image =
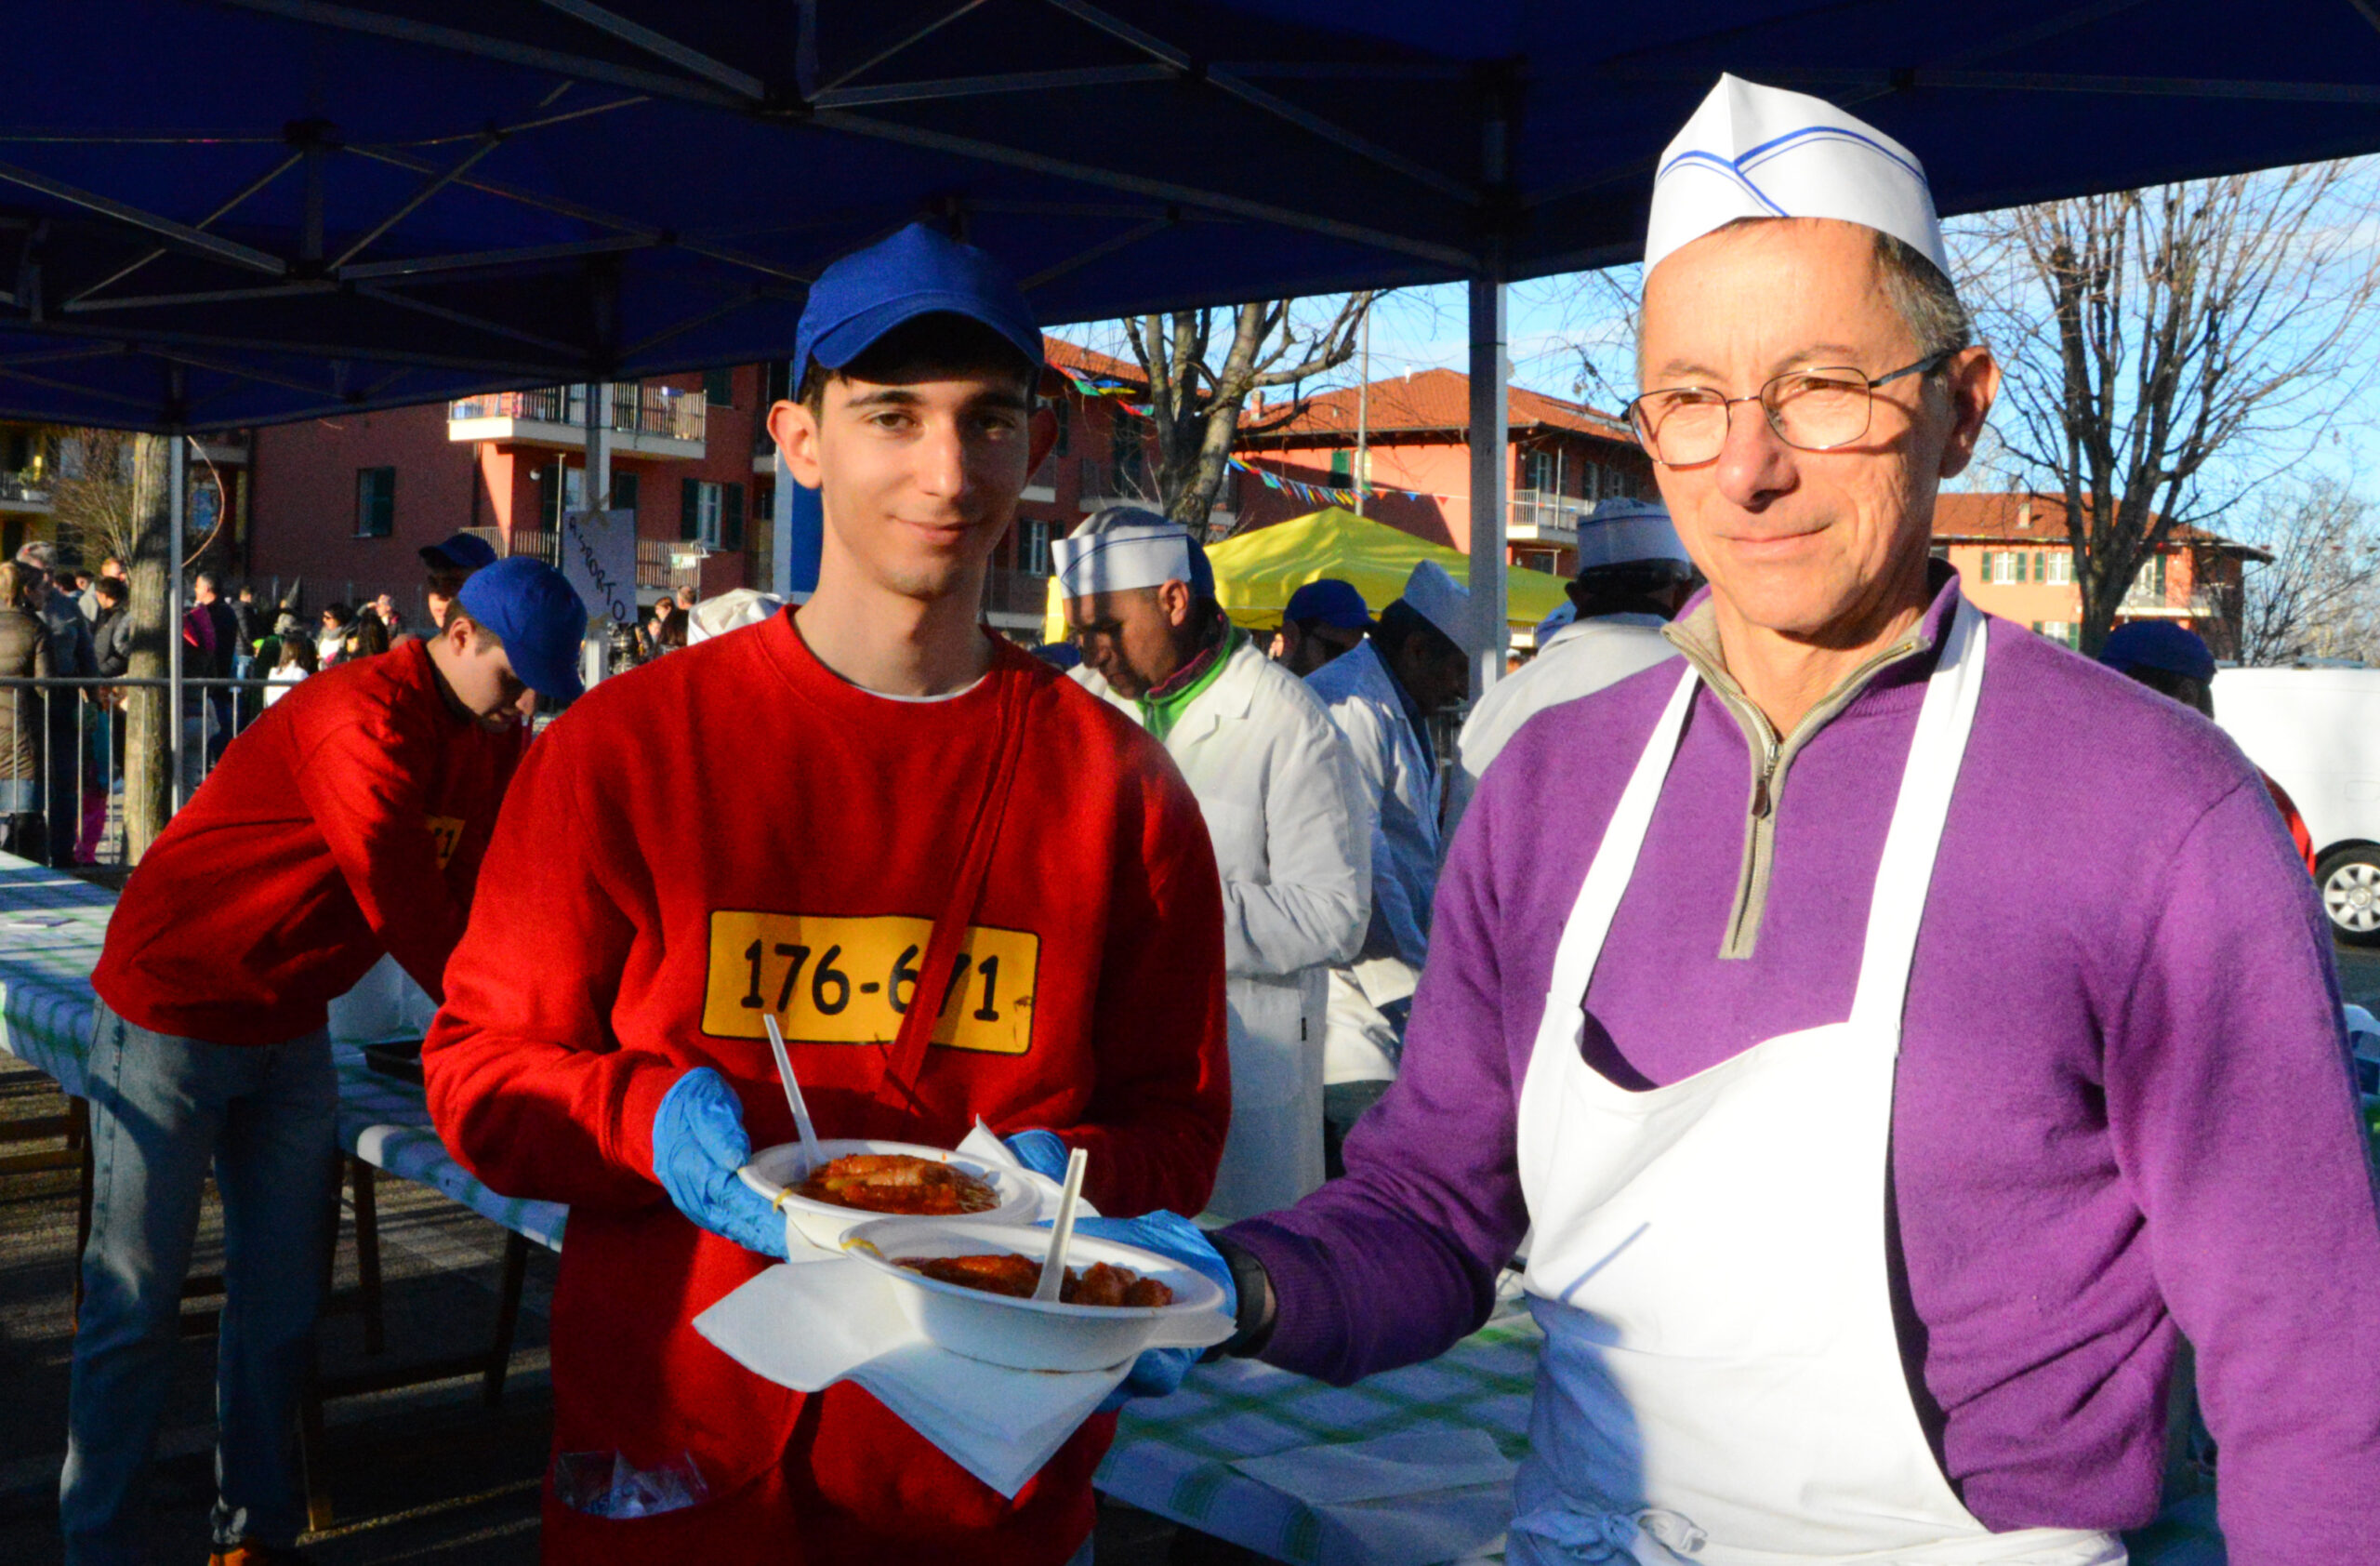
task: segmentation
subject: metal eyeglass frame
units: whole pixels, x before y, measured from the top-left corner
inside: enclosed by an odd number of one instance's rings
[[[1732,426],[1732,407],[1746,402],[1759,403],[1769,428],[1780,442],[1797,450],[1822,451],[1840,449],[1866,436],[1872,415],[1872,392],[1878,387],[1912,375],[1931,374],[1962,351],[1952,348],[1871,378],[1852,365],[1826,365],[1784,372],[1769,379],[1752,393],[1732,398],[1721,396],[1718,403],[1724,419],[1720,449],[1694,462],[1671,462],[1659,454],[1658,431],[1647,428],[1640,411],[1647,398],[1712,391],[1709,388],[1666,388],[1644,392],[1630,402],[1623,414],[1641,446],[1655,462],[1665,467],[1696,467],[1717,458],[1725,445],[1726,429]],[[1791,439],[1779,427],[1777,413],[1765,401],[1770,390],[1790,378],[1831,373],[1858,375],[1868,397],[1860,428],[1844,438],[1820,445],[1807,445]]]

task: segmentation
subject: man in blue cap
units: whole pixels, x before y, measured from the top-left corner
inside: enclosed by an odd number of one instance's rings
[[[443,627],[450,606],[462,585],[475,573],[497,562],[494,548],[484,539],[469,533],[458,532],[437,543],[423,547],[417,551],[428,572],[424,593],[433,627]]]
[[[699,1474],[678,1509],[624,1519],[572,1483],[549,1487],[541,1545],[549,1561],[1056,1566],[1085,1547],[1094,1514],[1090,1478],[1113,1434],[1112,1415],[1094,1416],[1012,1497],[985,1485],[851,1380],[805,1395],[765,1380],[702,1336],[694,1320],[787,1254],[784,1219],[737,1177],[753,1148],[794,1136],[764,1023],[777,1021],[818,1133],[951,1148],[981,1120],[1045,1174],[1085,1151],[1088,1196],[1104,1214],[1198,1211],[1214,1178],[1228,1118],[1223,901],[1198,804],[1155,741],[1050,667],[983,628],[984,576],[1056,430],[1037,398],[1043,342],[1017,289],[989,255],[916,226],[830,266],[814,284],[798,332],[799,398],[773,407],[768,426],[796,481],[821,491],[824,528],[817,588],[805,604],[606,682],[538,741],[522,766],[424,1060],[431,1111],[449,1147],[495,1188],[572,1205],[551,1339],[557,1453]],[[1186,1220],[1132,1219],[1136,1242],[1179,1243],[1229,1279]],[[1130,1387],[1166,1390],[1187,1368],[1183,1350],[1136,1366]]]
[[[116,907],[92,981],[99,1001],[88,1067],[95,1195],[73,1364],[60,1513],[67,1561],[74,1564],[142,1559],[143,1486],[178,1335],[178,1303],[211,1164],[224,1209],[226,1295],[218,1348],[218,1497],[212,1522],[217,1566],[258,1566],[284,1558],[307,1521],[291,1441],[328,1262],[337,1182],[337,1088],[325,1007],[389,954],[432,997],[443,997],[446,960],[462,935],[497,813],[520,756],[532,692],[563,701],[580,694],[573,665],[588,615],[578,596],[551,566],[512,558],[474,575],[437,635],[307,678],[245,729],[140,861]]]
[[[1292,592],[1285,607],[1283,621],[1271,647],[1271,656],[1302,680],[1358,644],[1374,623],[1360,592],[1348,581],[1325,577],[1307,582]]]

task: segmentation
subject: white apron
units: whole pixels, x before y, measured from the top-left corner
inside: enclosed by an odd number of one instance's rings
[[[1956,1498],[1927,1444],[1907,1387],[1890,1302],[1884,1231],[1889,1130],[1901,1014],[1925,892],[1984,672],[1983,617],[1962,601],[1924,698],[1875,884],[1850,1019],[1771,1039],[1684,1081],[1642,1093],[1619,1089],[1580,1057],[1583,999],[1615,912],[1630,879],[1697,687],[1691,670],[1676,689],[1621,798],[1562,935],[1518,1112],[1518,1165],[1534,1232],[1526,1284],[1546,1340],[1534,1398],[1531,1454],[1518,1471],[1509,1559],[1534,1566],[1587,1561],[1762,1566],[1857,1561],[1955,1566],[2121,1566],[2123,1546],[2101,1533],[2040,1530],[1993,1535]]]

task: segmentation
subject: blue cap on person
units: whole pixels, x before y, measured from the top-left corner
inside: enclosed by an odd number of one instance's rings
[[[1303,624],[1316,621],[1341,630],[1369,629],[1374,622],[1364,599],[1351,582],[1333,578],[1317,578],[1298,588],[1289,598],[1284,611],[1284,620]]]
[[[479,571],[496,564],[497,557],[493,546],[484,539],[470,534],[459,532],[438,543],[422,547],[417,552],[424,563],[432,568],[467,573]]]
[[[585,690],[577,670],[578,652],[590,619],[583,599],[554,566],[522,555],[500,560],[472,575],[456,594],[456,605],[475,623],[485,627],[501,639],[514,673],[538,696],[556,700],[574,700]]]
[[[2194,632],[2172,621],[2148,620],[2130,623],[2116,629],[2103,645],[2098,661],[2122,672],[2143,668],[2210,683],[2216,672],[2215,661],[2205,642]]]
[[[956,241],[922,224],[912,224],[876,245],[841,258],[825,270],[812,285],[798,328],[794,364],[802,374],[813,359],[829,370],[843,367],[894,328],[921,315],[952,312],[979,322],[1015,347],[1029,364],[1040,367],[1044,352],[1039,326],[1008,270],[987,252]]]

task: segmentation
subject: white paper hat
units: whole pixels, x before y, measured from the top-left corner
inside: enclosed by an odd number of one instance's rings
[[[1402,600],[1459,647],[1467,645],[1470,594],[1464,586],[1457,583],[1442,564],[1426,559],[1414,566],[1401,594]]]
[[[1644,263],[1647,272],[1676,249],[1739,219],[1787,217],[1832,219],[1858,223],[1901,239],[1949,273],[1950,268],[1924,168],[1906,148],[1821,99],[1723,76],[1663,153],[1656,171]]]
[[[784,606],[786,599],[744,587],[702,601],[688,616],[686,637],[689,645],[751,625],[762,623]]]
[[[1052,543],[1052,565],[1062,597],[1069,599],[1161,585],[1169,581],[1182,581],[1205,596],[1212,596],[1212,575],[1202,548],[1181,524],[1140,508],[1105,508],[1087,520],[1074,534]]]
[[[1579,523],[1577,549],[1579,571],[1643,561],[1666,560],[1690,564],[1664,505],[1656,499],[1613,498],[1602,501]]]

